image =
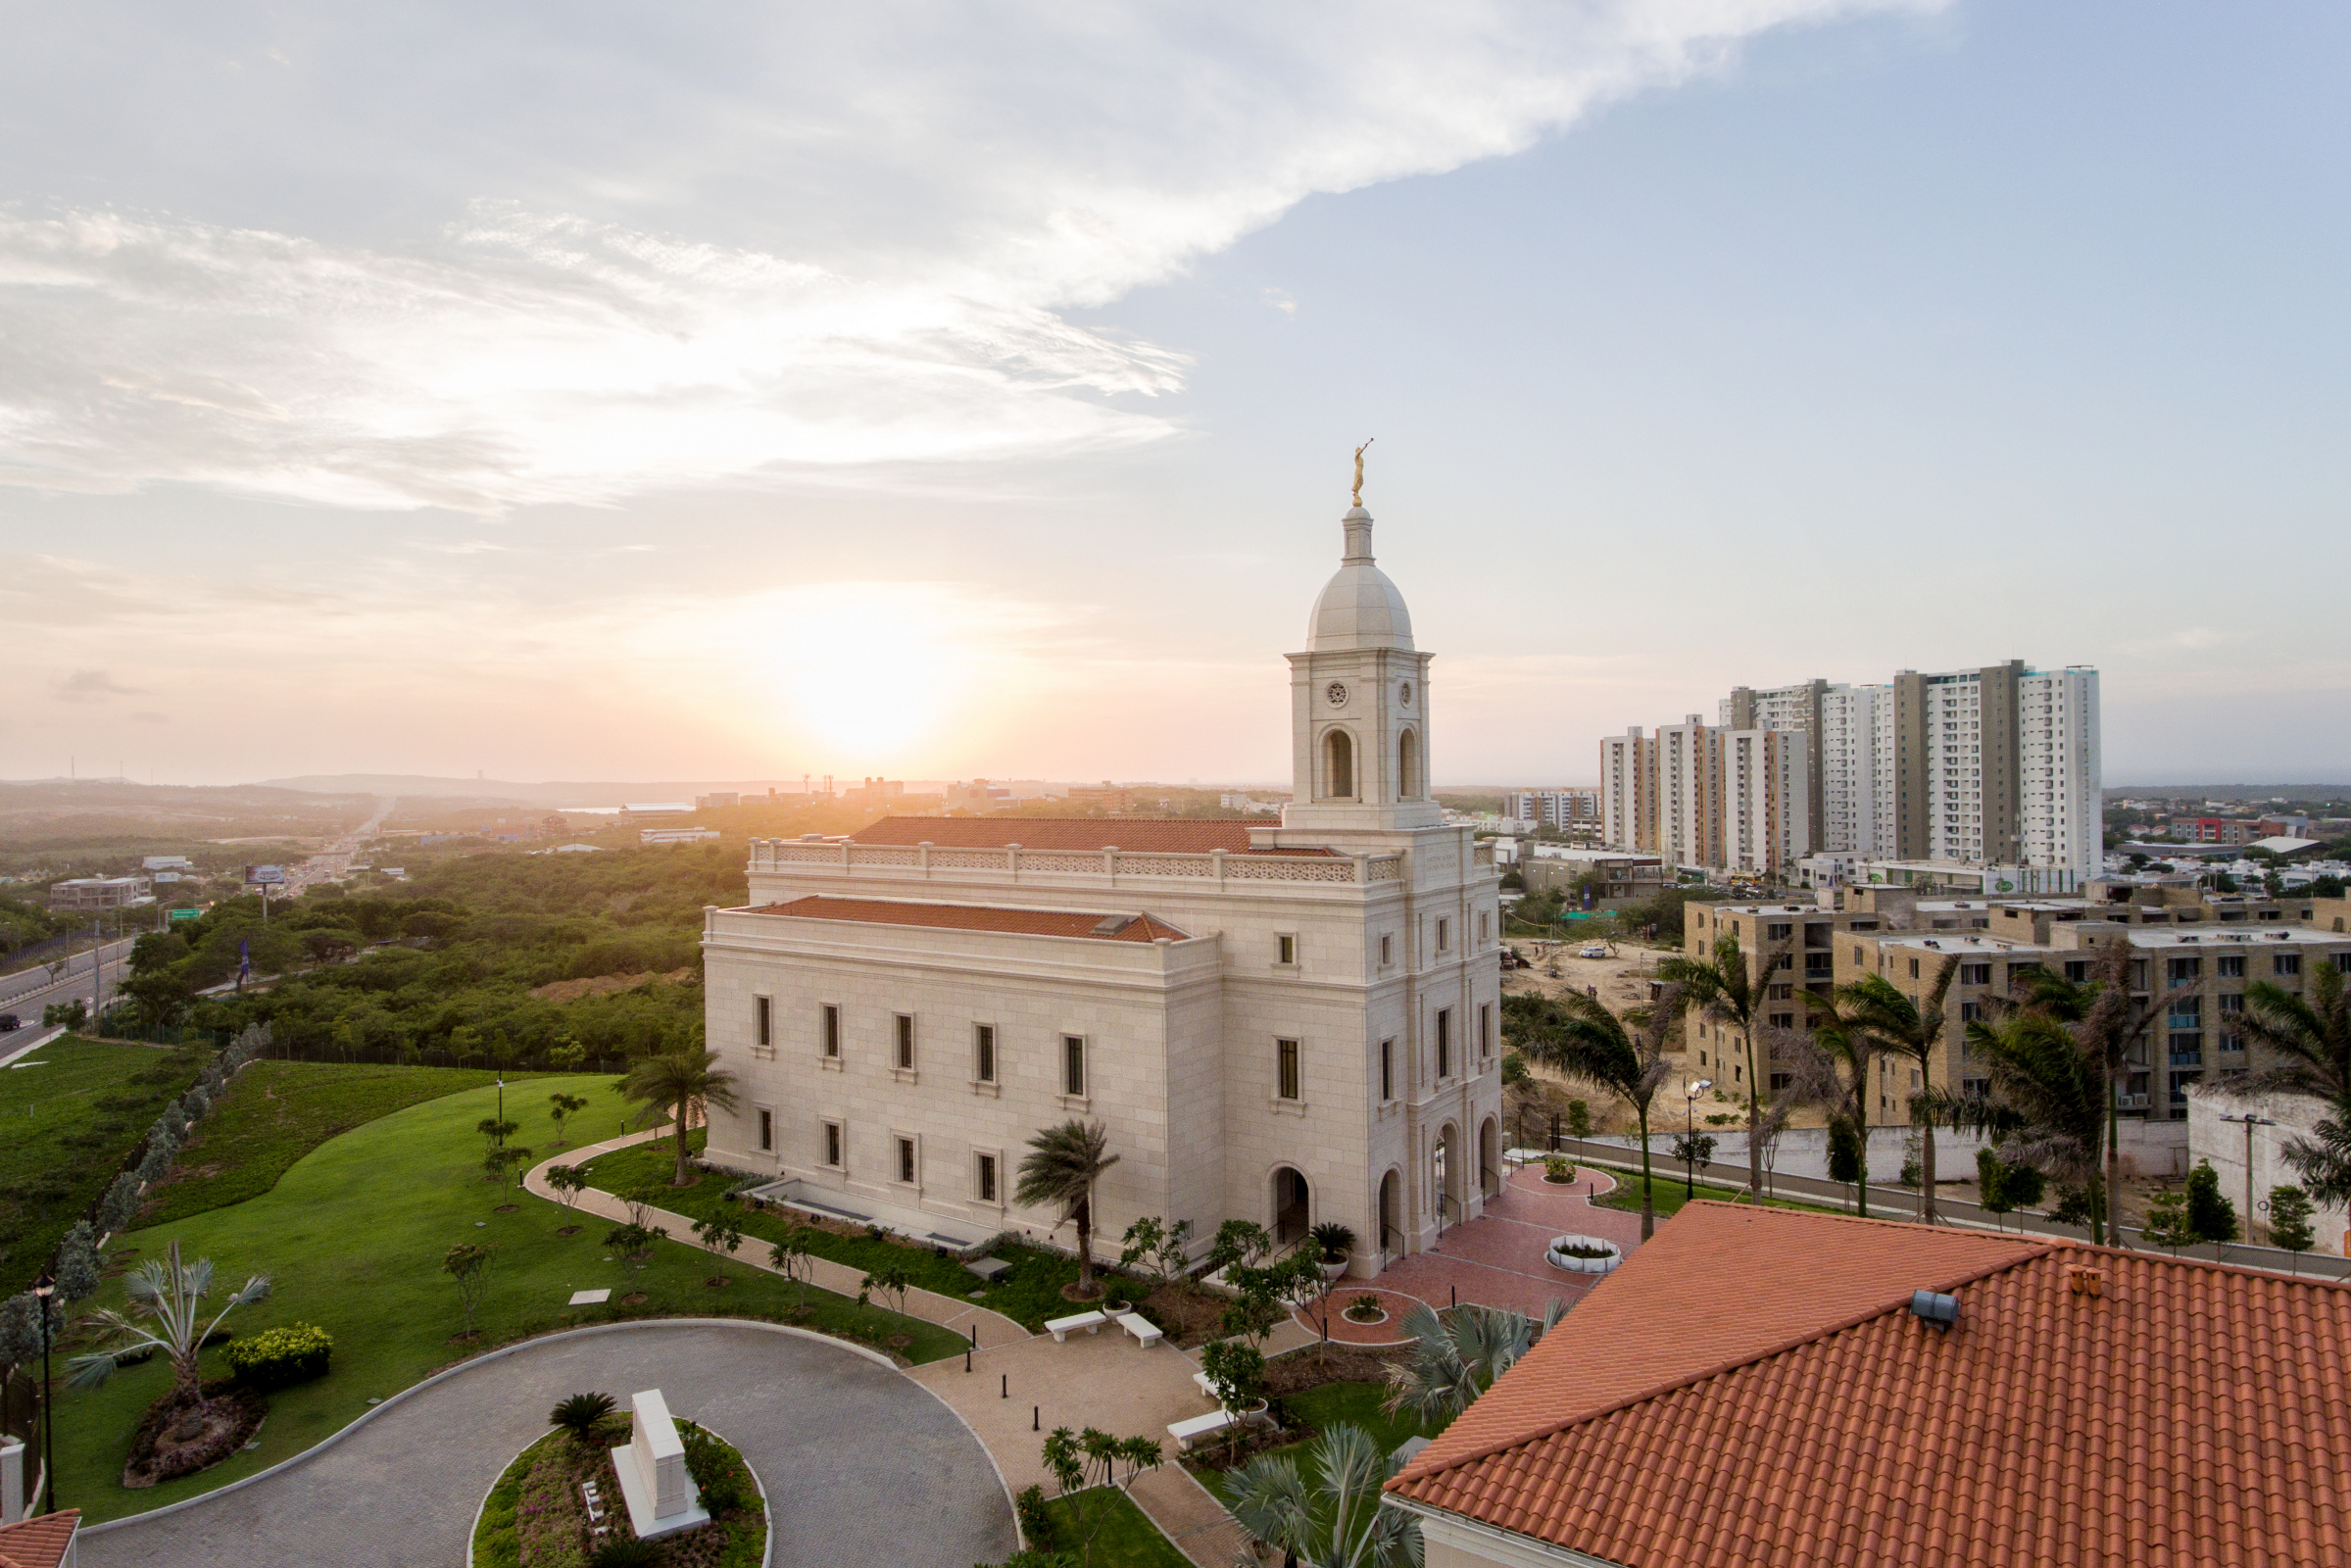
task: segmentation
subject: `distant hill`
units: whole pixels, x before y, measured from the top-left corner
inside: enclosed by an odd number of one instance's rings
[[[304,775],[267,782],[278,788],[333,794],[361,793],[372,796],[426,797],[482,804],[557,808],[616,807],[631,802],[685,801],[715,791],[763,795],[770,786],[789,796],[800,793],[800,780],[721,781],[552,781],[530,782],[393,774]],[[935,783],[907,782],[908,793],[938,793],[941,786]],[[835,780],[836,790],[856,784],[857,780]]]

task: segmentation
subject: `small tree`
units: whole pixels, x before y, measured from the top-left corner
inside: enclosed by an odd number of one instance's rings
[[[593,1452],[598,1446],[598,1441],[611,1427],[615,1405],[613,1396],[602,1393],[580,1393],[565,1397],[550,1412],[550,1425],[564,1432],[582,1448]]]
[[[565,1165],[551,1165],[544,1174],[549,1187],[554,1191],[563,1206],[568,1209],[575,1205],[580,1195],[589,1186],[589,1177],[583,1168]]]
[[[517,1123],[493,1116],[483,1118],[476,1123],[476,1130],[493,1146],[500,1145],[519,1130]]]
[[[97,1236],[87,1219],[75,1223],[59,1245],[54,1274],[58,1296],[69,1302],[84,1299],[96,1292],[102,1279],[102,1261],[96,1246]]]
[[[1592,1120],[1589,1102],[1580,1099],[1570,1099],[1566,1111],[1566,1124],[1569,1135],[1579,1140],[1589,1140],[1592,1134]]]
[[[616,1227],[606,1235],[605,1244],[622,1254],[633,1269],[641,1272],[651,1259],[657,1242],[667,1237],[665,1229],[637,1222],[629,1222]]]
[[[486,1266],[491,1256],[490,1248],[468,1243],[453,1246],[442,1259],[440,1270],[452,1278],[460,1291],[465,1322],[464,1337],[472,1337],[474,1313],[486,1291]]]
[[[2233,1206],[2221,1191],[2219,1174],[2208,1160],[2202,1160],[2188,1176],[2184,1185],[2188,1221],[2198,1241],[2219,1244],[2234,1242],[2239,1234],[2239,1220]]]
[[[2006,1170],[1994,1150],[1986,1145],[1979,1149],[1977,1156],[1978,1178],[1978,1203],[1983,1210],[1994,1216],[1996,1223],[2015,1206],[2009,1189]]]
[[[1258,1399],[1265,1369],[1265,1358],[1256,1346],[1243,1339],[1213,1341],[1202,1348],[1200,1355],[1201,1368],[1222,1409],[1237,1417]],[[1227,1427],[1228,1443],[1237,1447],[1241,1425],[1237,1419]]]
[[[867,1305],[871,1298],[878,1295],[895,1300],[894,1310],[904,1313],[906,1293],[912,1286],[911,1272],[905,1263],[891,1262],[868,1273],[861,1279],[857,1302],[860,1307]]]
[[[1232,1219],[1221,1223],[1210,1245],[1205,1259],[1212,1271],[1231,1268],[1237,1265],[1252,1265],[1272,1251],[1273,1241],[1264,1227],[1246,1220]]]
[[[772,1244],[769,1252],[769,1263],[795,1285],[795,1307],[805,1307],[807,1290],[812,1275],[810,1243],[813,1235],[813,1227],[794,1222],[783,1237]]]
[[[2176,1256],[2180,1248],[2193,1245],[2200,1239],[2189,1212],[2187,1194],[2181,1190],[2169,1190],[2158,1195],[2150,1201],[2148,1215],[2141,1229],[2146,1240],[2171,1250]]]
[[[2294,1267],[2298,1273],[2298,1255],[2316,1246],[2316,1233],[2313,1225],[2314,1205],[2305,1192],[2295,1185],[2273,1187],[2270,1197],[2270,1232],[2272,1245],[2290,1253]]]
[[[1042,1458],[1062,1495],[1070,1497],[1069,1513],[1080,1539],[1081,1561],[1091,1562],[1091,1545],[1109,1516],[1117,1498],[1116,1468],[1122,1460],[1130,1465],[1129,1478],[1159,1461],[1159,1445],[1141,1438],[1123,1440],[1091,1425],[1078,1434],[1059,1426],[1044,1440]]]
[[[558,1091],[550,1095],[550,1115],[556,1125],[557,1147],[563,1147],[563,1126],[567,1117],[586,1108],[589,1102],[584,1097]]]
[[[1121,1267],[1131,1269],[1141,1265],[1151,1274],[1154,1284],[1162,1284],[1183,1270],[1189,1260],[1189,1250],[1194,1228],[1191,1220],[1187,1219],[1170,1226],[1156,1216],[1146,1216],[1131,1224],[1122,1237]]]
[[[118,1337],[118,1343],[109,1348],[72,1358],[70,1385],[86,1389],[106,1382],[123,1350],[147,1347],[163,1349],[172,1364],[175,1396],[180,1403],[204,1407],[198,1355],[204,1341],[234,1309],[268,1299],[272,1289],[268,1275],[254,1275],[209,1323],[201,1323],[199,1303],[210,1294],[214,1267],[208,1257],[183,1266],[177,1239],[169,1245],[168,1258],[149,1259],[124,1278],[125,1310],[101,1309],[88,1321]]]
[[[503,1186],[508,1185],[518,1171],[529,1164],[535,1156],[528,1147],[509,1144],[493,1147],[485,1152],[482,1162],[487,1178]]]
[[[733,1208],[728,1207],[693,1223],[693,1234],[704,1247],[724,1256],[732,1256],[741,1246],[745,1235],[739,1216]]]

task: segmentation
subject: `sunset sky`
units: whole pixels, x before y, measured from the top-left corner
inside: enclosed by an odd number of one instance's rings
[[[2351,770],[2351,653],[2343,636],[2351,338],[2351,14],[2338,7],[1763,0],[1404,5],[129,5],[12,6],[0,70],[0,612],[10,655],[0,777],[106,771],[185,784],[349,770],[587,780],[857,776],[1278,780],[1286,775],[1287,654],[1337,557],[1351,448],[1367,436],[1378,549],[1432,651],[1436,782],[1589,782],[1600,734],[1706,711],[1730,686],[2025,661],[2103,668],[2108,782],[2341,781]]]

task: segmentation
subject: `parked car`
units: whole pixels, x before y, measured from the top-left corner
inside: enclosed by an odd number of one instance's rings
[[[1608,955],[1607,949],[1602,945],[1593,944],[1585,947],[1579,952],[1579,956],[1586,959],[1606,958]]]
[[[0,1033],[16,1031],[22,1027],[22,1021],[18,1015],[12,1012],[0,1012]]]

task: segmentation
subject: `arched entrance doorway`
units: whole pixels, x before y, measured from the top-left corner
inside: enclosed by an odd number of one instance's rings
[[[1400,1220],[1400,1173],[1393,1168],[1384,1174],[1378,1190],[1377,1220],[1379,1231],[1378,1248],[1384,1253],[1399,1256],[1403,1250],[1403,1235]]]
[[[1432,1149],[1431,1189],[1435,1204],[1437,1225],[1441,1230],[1449,1223],[1458,1223],[1465,1215],[1462,1206],[1462,1151],[1459,1147],[1460,1136],[1456,1125],[1446,1123],[1441,1131]]]
[[[1501,1179],[1501,1155],[1497,1118],[1488,1117],[1481,1126],[1479,1138],[1479,1152],[1481,1192],[1490,1201],[1499,1194]]]
[[[1294,1168],[1283,1166],[1275,1170],[1272,1180],[1273,1232],[1276,1243],[1287,1245],[1303,1239],[1311,1224],[1309,1188],[1306,1179]]]

